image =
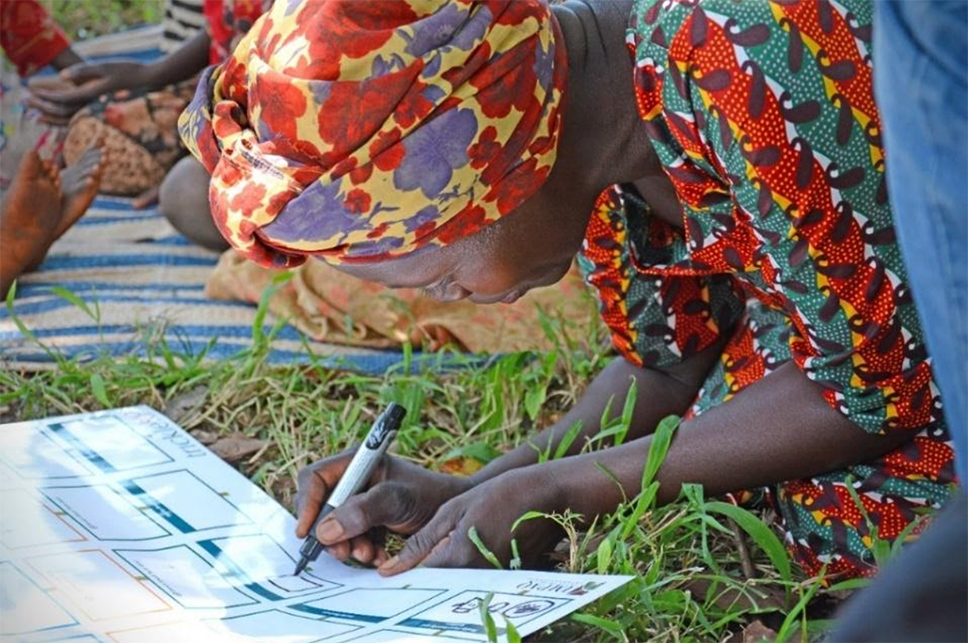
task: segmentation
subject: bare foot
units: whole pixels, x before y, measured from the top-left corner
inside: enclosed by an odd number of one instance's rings
[[[104,154],[96,142],[82,156],[78,163],[62,171],[52,164],[42,161],[34,150],[28,151],[24,156],[0,207],[0,241],[4,250],[0,254],[0,293],[5,296],[13,280],[42,261],[53,242],[68,229],[87,210],[97,193]]]
[[[60,171],[62,202],[61,220],[55,235],[55,240],[65,233],[86,211],[90,206],[97,194],[100,183],[101,173],[106,161],[106,154],[103,148],[103,138],[92,143],[79,158],[76,163]]]
[[[3,200],[0,222],[3,250],[0,254],[0,279],[6,292],[9,283],[29,265],[40,249],[49,247],[61,218],[60,174],[48,164],[43,162],[33,149],[24,154],[10,187]]]

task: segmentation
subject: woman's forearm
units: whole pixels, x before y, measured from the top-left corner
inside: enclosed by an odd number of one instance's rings
[[[638,385],[635,406],[627,437],[629,441],[650,433],[664,416],[682,414],[693,401],[706,374],[721,350],[721,345],[716,345],[675,366],[665,370],[639,368],[623,359],[616,359],[598,375],[575,406],[556,423],[511,451],[496,459],[471,477],[471,482],[477,484],[509,470],[533,464],[538,461],[538,453],[555,452],[559,443],[576,422],[581,422],[581,430],[566,452],[571,455],[576,453],[599,432],[603,413],[611,400],[610,416],[615,418],[621,415],[626,397],[633,381]]]
[[[149,86],[163,86],[189,79],[204,69],[209,64],[210,36],[205,30],[201,30],[194,36],[185,42],[175,51],[149,66],[145,71],[145,84]]]
[[[829,406],[822,397],[820,386],[811,381],[791,362],[739,393],[733,399],[681,424],[658,475],[660,503],[669,502],[677,496],[683,483],[702,483],[708,496],[809,477],[875,458],[893,449],[913,436],[913,431],[899,431],[883,436],[867,433]],[[620,446],[548,463],[545,474],[558,481],[570,507],[587,518],[612,510],[625,498],[634,497],[639,491],[643,469],[652,438],[648,436]],[[615,479],[605,474],[601,468],[607,469]]]
[[[51,62],[51,64],[55,69],[59,71],[76,64],[85,61],[72,47],[68,46],[61,51]]]

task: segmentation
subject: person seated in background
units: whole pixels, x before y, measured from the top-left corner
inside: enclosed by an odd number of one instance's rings
[[[111,157],[102,169],[101,190],[107,193],[136,196],[134,207],[145,207],[160,195],[160,210],[180,233],[197,245],[220,251],[228,247],[211,218],[208,199],[209,175],[195,157],[183,157],[175,121],[194,92],[197,74],[208,64],[224,61],[265,8],[262,0],[202,0],[199,9],[206,17],[207,28],[190,34],[167,55],[150,64],[122,60],[76,65],[61,74],[71,84],[57,88],[36,87],[31,102],[52,123],[70,123],[64,154],[70,161],[96,136],[104,136]],[[478,352],[500,352],[545,347],[543,335],[537,328],[538,306],[560,308],[559,301],[571,312],[584,307],[573,295],[582,287],[577,276],[511,309],[485,311],[443,306],[426,298],[405,295],[381,299],[373,288],[360,287],[359,281],[320,264],[301,267],[287,288],[270,301],[270,310],[285,317],[316,340],[359,345],[399,346],[405,340],[434,351],[447,346]],[[239,300],[257,303],[272,274],[255,266],[246,266],[230,253],[225,255],[207,281],[206,295],[213,298]],[[185,4],[168,7],[185,19]],[[342,322],[351,316],[357,323],[350,329]],[[590,321],[582,315],[582,329]],[[512,328],[513,322],[529,321]]]
[[[61,70],[83,62],[83,58],[74,50],[67,36],[37,0],[17,0],[0,4],[0,46],[20,77],[26,78],[48,66]]]
[[[36,150],[30,150],[23,155],[18,169],[9,188],[0,192],[0,243],[2,247],[0,254],[0,297],[6,297],[13,282],[24,273],[33,270],[44,258],[51,245],[71,227],[87,210],[98,193],[101,173],[105,157],[99,143],[91,147],[71,166],[61,170],[54,162],[42,160]]]
[[[21,114],[17,91],[22,80],[49,66],[61,70],[83,61],[66,36],[42,6],[34,0],[18,0],[0,4],[0,46],[16,70],[17,77],[4,71],[0,91],[0,150],[2,154],[0,173],[0,296],[5,296],[14,280],[41,262],[52,243],[66,231],[89,207],[98,191],[102,167],[106,159],[99,139],[93,140],[66,169],[60,166],[60,137],[56,129],[37,128]],[[58,87],[56,82],[42,81],[47,88]]]
[[[395,574],[419,564],[442,567],[487,565],[467,533],[475,526],[484,544],[506,564],[514,537],[526,564],[535,566],[561,536],[550,521],[532,520],[510,529],[523,513],[574,511],[587,523],[637,494],[655,426],[670,413],[683,418],[658,474],[660,503],[675,499],[684,483],[701,483],[709,495],[763,488],[782,517],[791,553],[808,574],[842,578],[874,574],[873,537],[893,542],[923,515],[946,503],[956,483],[953,453],[894,232],[872,81],[871,4],[865,0],[671,3],[654,0],[548,4],[534,0],[500,3],[448,1],[370,5],[351,1],[296,0],[274,4],[223,64],[206,72],[181,123],[183,140],[212,175],[211,213],[221,234],[243,255],[266,266],[288,268],[316,256],[347,273],[393,287],[419,287],[442,301],[508,302],[564,276],[576,254],[601,299],[601,310],[620,356],[590,384],[583,398],[558,422],[469,478],[448,477],[389,456],[368,491],[353,497],[321,522],[315,534],[338,557],[378,563],[382,574]],[[301,474],[297,534],[304,537],[349,459],[345,453],[312,465]],[[611,400],[624,398],[634,382],[639,393],[625,444],[581,454]],[[411,536],[400,554],[388,560],[370,532],[383,527]],[[538,454],[552,449],[576,422],[582,428],[563,459],[538,464]]]
[[[223,61],[236,43],[262,12],[269,0],[203,0],[201,8],[208,26],[187,38],[179,47],[151,64],[124,59],[78,64],[64,70],[60,76],[71,85],[64,87],[34,87],[29,104],[42,112],[49,122],[69,125],[64,145],[64,157],[71,163],[98,137],[103,137],[110,159],[102,171],[101,189],[104,193],[135,197],[135,207],[145,207],[160,199],[161,210],[174,226],[196,244],[215,249],[225,249],[228,245],[209,227],[198,230],[185,224],[187,210],[207,201],[208,178],[195,159],[186,158],[177,133],[177,119],[194,93],[198,73],[208,65]],[[197,221],[200,217],[192,210],[187,220]]]
[[[48,66],[59,71],[82,62],[83,58],[73,48],[67,36],[43,7],[35,0],[20,0],[0,4],[0,45],[6,58],[0,64],[0,152],[0,190],[9,186],[21,158],[27,149],[36,149],[44,161],[59,159],[62,138],[56,129],[38,125],[37,120],[24,114],[22,98],[23,82]],[[50,78],[39,79],[35,77],[32,81],[53,84]]]

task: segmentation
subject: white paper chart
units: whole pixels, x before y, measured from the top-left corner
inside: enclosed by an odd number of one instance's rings
[[[300,543],[293,534],[295,519],[274,500],[165,417],[145,406],[0,426],[0,637],[1,641],[46,642],[186,643],[198,641],[271,641],[279,643],[347,642],[386,643],[401,641],[436,643],[486,640],[479,607],[491,594],[490,610],[501,633],[510,621],[522,635],[532,633],[624,584],[629,577],[520,572],[419,569],[385,580],[374,571],[345,566],[325,553],[299,577],[292,576]]]

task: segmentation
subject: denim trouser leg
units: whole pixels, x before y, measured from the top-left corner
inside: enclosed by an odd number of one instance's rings
[[[968,483],[968,309],[968,153],[966,61],[968,46],[968,4],[964,1],[876,0],[874,30],[875,88],[885,140],[889,193],[903,256],[933,362],[934,377],[941,389],[947,422],[955,444],[962,484]],[[926,534],[887,566],[871,586],[852,598],[828,641],[835,643],[850,641],[963,641],[968,639],[965,606],[968,595],[968,576],[965,569],[968,546],[968,498],[964,489],[943,510]]]
[[[909,275],[909,280],[922,322],[937,384],[941,390],[947,422],[956,447],[960,479],[968,481],[968,128],[968,89],[966,63],[968,56],[968,4],[963,0],[876,0],[875,5],[874,44],[875,91],[881,118],[886,154],[888,189],[900,244]]]

